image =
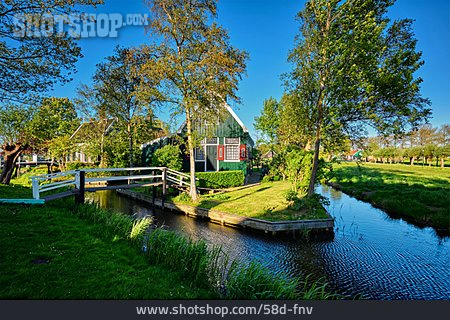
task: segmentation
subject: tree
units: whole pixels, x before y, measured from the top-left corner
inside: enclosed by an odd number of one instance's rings
[[[92,134],[88,137],[82,137],[89,146],[88,149],[97,150],[100,158],[100,163],[99,165],[101,168],[106,166],[105,138],[108,132],[110,125],[110,116],[108,113],[108,108],[98,89],[93,86],[93,87],[82,84],[78,90],[78,96],[75,101],[77,108],[87,121],[91,123]]]
[[[314,155],[312,171],[308,192],[309,197],[313,195],[315,187],[321,142],[330,132],[340,132],[355,137],[365,134],[364,124],[369,124],[380,132],[387,134],[401,134],[409,126],[416,126],[430,114],[429,101],[420,96],[420,84],[422,80],[413,76],[423,63],[420,52],[416,52],[416,41],[412,29],[412,21],[407,19],[399,20],[389,24],[389,20],[385,15],[393,0],[349,0],[345,2],[337,0],[309,0],[297,16],[300,23],[300,33],[296,40],[296,45],[288,57],[294,67],[288,76],[288,89],[301,97],[301,101],[310,109],[311,116],[312,138],[314,142]]]
[[[195,167],[194,150],[199,133],[195,125],[212,119],[216,119],[225,112],[225,104],[231,100],[239,102],[236,92],[238,83],[245,70],[246,53],[238,50],[231,46],[227,32],[213,21],[217,16],[217,5],[215,0],[199,0],[193,1],[171,0],[153,0],[147,2],[151,12],[150,32],[153,44],[142,47],[136,51],[135,61],[145,61],[139,65],[138,72],[142,76],[140,98],[149,101],[162,101],[177,114],[183,114],[185,119],[187,140],[187,149],[190,161],[190,194],[193,200],[197,199],[197,191],[195,183]]]
[[[98,93],[101,102],[99,112],[105,108],[107,113],[111,116],[117,118],[126,128],[128,144],[128,153],[129,167],[133,167],[134,163],[133,151],[134,147],[133,132],[139,124],[140,120],[152,116],[152,112],[150,108],[150,103],[145,102],[136,98],[136,91],[139,85],[140,79],[133,71],[133,64],[137,63],[133,59],[133,55],[131,49],[116,47],[114,55],[107,57],[106,61],[97,65],[97,69],[93,78],[95,89]]]
[[[15,167],[15,163],[22,153],[28,147],[29,143],[30,135],[27,129],[33,115],[33,110],[27,110],[19,106],[13,105],[0,107],[0,139],[1,147],[4,152],[4,162],[3,169],[0,175],[0,183],[5,184],[9,184]]]
[[[51,0],[42,1],[34,0],[29,1],[17,0],[10,0],[0,2],[0,101],[13,102],[24,102],[33,95],[40,95],[56,83],[64,83],[70,80],[70,73],[74,71],[76,62],[82,55],[80,49],[76,44],[75,39],[67,33],[58,33],[53,21],[44,18],[75,12],[74,7],[78,5],[95,5],[102,2],[94,0],[73,0],[69,1]],[[41,35],[44,21],[51,22],[49,34]],[[34,21],[23,21],[26,17],[34,17]],[[16,19],[20,16],[24,19]],[[40,22],[38,17],[43,18]]]
[[[49,147],[49,143],[53,138],[63,136],[70,136],[80,124],[79,119],[78,119],[74,104],[67,98],[60,98],[53,97],[42,99],[41,103],[29,124],[28,132],[32,133],[31,143],[34,150],[43,152],[47,151]]]
[[[280,118],[279,111],[279,104],[276,99],[271,97],[268,99],[264,100],[263,109],[260,116],[255,117],[255,122],[254,126],[256,130],[260,131],[262,134],[262,140],[266,143],[271,147],[275,144],[279,127]]]
[[[181,170],[182,166],[182,161],[181,154],[180,150],[178,146],[170,144],[156,150],[152,157],[152,165],[159,167],[167,167],[174,170]]]

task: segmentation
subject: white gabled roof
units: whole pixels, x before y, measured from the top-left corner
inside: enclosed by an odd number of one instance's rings
[[[231,107],[226,103],[225,102],[225,107],[227,110],[236,121],[241,127],[243,129],[244,133],[248,133],[249,132],[247,128]],[[184,121],[177,131],[178,135],[182,133],[182,131],[186,125],[186,122]]]

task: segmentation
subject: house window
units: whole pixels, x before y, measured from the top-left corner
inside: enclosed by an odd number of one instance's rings
[[[239,149],[240,142],[240,138],[225,138],[225,161],[239,161],[240,157],[240,147]]]
[[[218,144],[218,138],[216,137],[212,138],[205,138],[205,144],[209,144],[216,145]]]
[[[204,161],[205,159],[205,155],[203,147],[199,147],[201,148],[196,148],[195,151],[195,161]]]

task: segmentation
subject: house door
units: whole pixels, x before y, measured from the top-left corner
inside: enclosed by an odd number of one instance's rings
[[[206,148],[206,171],[217,171],[217,147],[216,145],[212,145],[212,146],[207,145]]]

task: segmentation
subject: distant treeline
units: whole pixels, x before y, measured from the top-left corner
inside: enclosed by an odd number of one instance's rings
[[[387,163],[409,162],[412,166],[417,161],[422,161],[422,163],[430,166],[434,163],[443,167],[445,166],[445,161],[450,155],[450,125],[445,124],[438,128],[427,125],[423,126],[417,130],[411,132],[407,135],[401,138],[392,136],[386,137],[374,137],[368,138],[363,153],[363,160],[368,161]]]

